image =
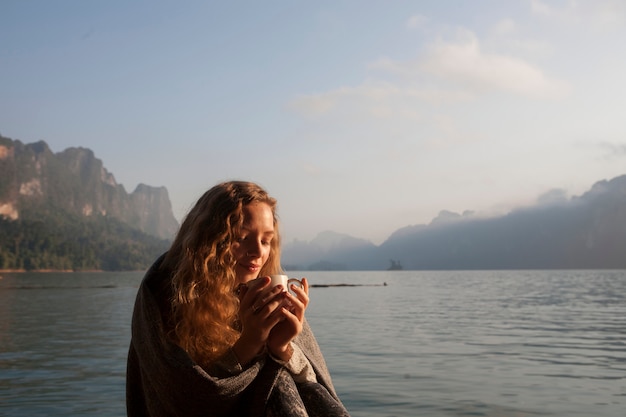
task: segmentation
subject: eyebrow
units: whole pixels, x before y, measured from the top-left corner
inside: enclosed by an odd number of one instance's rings
[[[261,234],[266,235],[275,235],[276,233],[276,231],[274,230],[268,230],[261,232]],[[241,231],[250,232],[253,230],[244,226],[244,227],[241,228]]]

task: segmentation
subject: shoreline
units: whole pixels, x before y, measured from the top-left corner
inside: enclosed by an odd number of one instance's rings
[[[387,286],[387,285],[386,281],[381,284],[349,284],[345,283],[335,284],[311,284],[310,287],[313,288],[320,288],[341,287],[352,287],[373,286]]]

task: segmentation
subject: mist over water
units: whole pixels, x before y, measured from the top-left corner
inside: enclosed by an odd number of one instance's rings
[[[306,276],[312,284],[369,284],[365,286],[312,288],[307,316],[323,350],[338,392],[353,416],[621,416],[626,406],[626,271],[457,271],[451,272],[385,271],[381,272],[291,272],[290,277]],[[0,292],[0,416],[125,416],[124,391],[126,357],[130,333],[131,308],[143,273],[1,274]]]

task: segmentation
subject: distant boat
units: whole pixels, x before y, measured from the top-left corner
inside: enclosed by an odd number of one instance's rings
[[[401,264],[399,260],[396,260],[390,259],[390,265],[387,269],[388,271],[392,271],[403,270],[403,266]]]

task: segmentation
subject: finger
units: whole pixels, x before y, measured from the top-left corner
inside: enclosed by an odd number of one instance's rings
[[[244,291],[245,291],[242,296],[240,296],[241,303],[240,304],[240,309],[248,309],[252,307],[258,296],[269,283],[270,281],[269,277],[263,277],[252,280],[246,283],[242,289]]]
[[[289,323],[295,333],[294,332],[294,337],[299,333],[299,329],[301,329],[302,323],[302,318],[298,316],[298,314],[291,311],[283,305],[282,307],[276,310],[275,314],[279,318],[279,322],[284,322]]]
[[[291,303],[295,305],[300,306],[305,309],[308,303],[309,299],[309,298],[307,294],[302,290],[297,290],[297,294],[287,293],[286,296],[287,300]]]
[[[247,281],[247,286],[251,289],[257,291],[262,291],[271,281],[270,277],[266,276],[262,277],[259,277],[248,282]]]
[[[284,290],[281,285],[266,289],[260,293],[257,297],[257,304],[261,306],[268,303],[278,296],[284,292]]]
[[[237,286],[235,289],[235,293],[238,297],[240,300],[244,298],[243,297],[248,290],[248,288],[246,284],[243,283],[238,285]]]
[[[259,314],[263,317],[267,316],[275,310],[282,301],[284,292],[281,287],[278,286],[271,289],[267,292],[262,292],[252,304],[251,308],[254,314]]]
[[[281,302],[269,307],[274,307],[274,309],[269,312],[266,317],[260,318],[260,325],[269,332],[275,328],[275,326],[287,319],[283,311],[284,307]],[[297,324],[299,320],[295,319],[295,323]]]
[[[303,278],[299,280],[297,279],[291,279],[290,282],[296,282],[289,285],[289,289],[293,289],[295,285],[296,288],[300,288],[303,290],[308,294],[309,290],[309,284],[307,278]]]
[[[285,296],[285,300],[283,303],[282,307],[286,308],[289,312],[295,315],[300,323],[304,317],[304,313],[306,309],[306,304],[308,301],[308,299],[304,299],[302,300],[292,294],[287,293]]]
[[[291,287],[291,289],[295,294],[295,298],[301,302],[303,303],[304,307],[308,306],[309,301],[308,290],[308,286],[306,287],[301,288],[295,285]]]

